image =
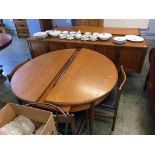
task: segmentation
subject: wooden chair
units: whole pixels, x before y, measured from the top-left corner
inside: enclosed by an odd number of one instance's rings
[[[57,129],[60,133],[65,134],[80,135],[82,132],[85,126],[86,124],[87,126],[87,111],[83,110],[85,111],[76,112],[76,113],[65,112],[65,108],[61,107],[59,107],[60,109],[66,113],[67,117],[68,129],[66,134],[65,129],[66,128],[65,125],[66,125],[65,123],[66,121],[64,115],[63,116],[60,112],[59,115],[56,117],[58,118],[59,126],[57,126]],[[46,104],[41,104],[38,102],[33,106],[40,109],[47,110],[53,112],[53,114],[56,114],[56,110],[51,107],[50,104],[52,103]]]
[[[82,130],[81,130],[83,126],[80,126],[85,124],[82,124],[86,121],[86,117],[84,113],[84,111],[79,112],[75,114],[76,113],[69,114],[71,113],[65,112],[63,111],[62,108],[59,107],[54,105],[54,104],[46,102],[35,102],[31,103],[27,103],[26,105],[35,107],[36,108],[40,107],[40,105],[49,106],[51,110],[49,110],[53,112],[53,114],[55,121],[57,130],[59,134],[64,134],[64,135],[72,133],[73,134],[80,134]],[[70,130],[69,125],[71,125],[71,129],[72,129],[70,133],[69,128]],[[79,119],[83,121],[81,122],[79,122]],[[84,116],[85,120],[83,120],[83,118]],[[76,119],[76,124],[75,122]],[[73,130],[74,128],[74,132]]]
[[[15,67],[7,76],[7,77],[9,81],[10,82],[14,74],[19,68],[30,60],[31,59],[28,59],[19,64],[15,66]],[[22,105],[22,102],[18,97],[17,99],[20,105],[21,103]]]
[[[19,68],[30,60],[31,59],[28,59],[24,61],[16,66],[15,67],[7,76],[7,77],[10,82],[14,74]]]
[[[68,130],[68,113],[66,113],[60,108],[51,103],[43,102],[30,102],[32,103],[28,103],[24,105],[30,106],[36,108],[38,107],[36,106],[41,104],[42,105],[47,105],[51,107],[55,112],[54,114],[53,112],[53,116],[55,121],[57,132],[58,130],[59,120],[59,116],[60,114],[64,116],[63,117],[65,120],[65,130],[64,134],[67,134]],[[62,134],[60,133],[58,132],[58,134]]]
[[[126,80],[126,76],[125,72],[123,68],[123,66],[121,66],[120,73],[119,72],[119,77],[118,81],[116,85],[105,100],[102,101],[95,109],[95,118],[101,119],[104,118],[112,119],[113,120],[112,127],[112,131],[114,131],[115,125],[117,114],[119,103],[120,98],[123,87]]]

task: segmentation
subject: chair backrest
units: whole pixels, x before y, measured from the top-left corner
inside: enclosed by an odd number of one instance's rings
[[[31,102],[33,103],[28,103],[24,105],[30,106],[34,106],[34,107],[38,108],[37,105],[46,105],[51,107],[51,111],[53,112],[54,110],[55,114],[52,116],[55,118],[56,124],[56,128],[58,132],[58,130],[59,119],[62,115],[64,117],[65,121],[65,129],[64,134],[67,135],[68,131],[68,122],[69,116],[68,118],[69,114],[70,113],[65,113],[62,109],[55,105],[51,103],[45,102]]]
[[[14,74],[19,68],[30,60],[31,59],[28,59],[24,61],[16,66],[7,76],[7,77],[10,82]]]
[[[124,67],[122,65],[121,67],[120,70],[121,68],[119,75],[119,88],[117,89],[122,90],[126,80],[126,74],[124,70]]]
[[[123,87],[126,81],[126,74],[124,70],[124,68],[122,65],[119,72],[119,75],[118,86],[117,90],[118,88],[117,94],[115,108],[117,111],[118,107],[120,98]]]

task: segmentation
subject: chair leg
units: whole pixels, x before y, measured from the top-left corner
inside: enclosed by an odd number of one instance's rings
[[[149,71],[148,74],[146,76],[143,88],[143,91],[146,91],[147,87],[147,84],[149,76]]]
[[[73,116],[71,117],[70,118],[70,124],[71,128],[71,132],[74,136],[76,133],[75,129],[76,131],[75,123],[75,117]]]
[[[86,124],[87,134],[89,134],[89,120],[88,122],[89,118],[89,112],[90,111],[86,110]]]
[[[112,125],[112,129],[110,130],[114,131],[116,119],[116,117],[113,121]]]
[[[110,130],[114,131],[115,127],[116,120],[117,112],[116,110],[115,112],[112,125],[112,129]]]
[[[143,91],[146,91],[147,87],[147,79],[145,79],[144,86],[143,87]]]

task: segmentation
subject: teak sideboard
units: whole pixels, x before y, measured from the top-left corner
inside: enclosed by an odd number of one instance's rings
[[[112,38],[110,39],[106,41],[99,40],[97,41],[84,41],[73,39],[75,40],[58,39],[60,38],[49,37],[42,39],[35,39],[32,37],[28,38],[27,40],[32,58],[34,58],[42,54],[52,51],[71,48],[86,48],[94,50],[106,56],[114,62],[117,67],[121,65],[123,65],[126,70],[132,72],[140,73],[142,68],[146,53],[147,49],[147,46],[146,41],[140,42],[133,42],[127,41],[127,43],[120,45],[113,43],[112,40],[113,37],[118,36],[123,36],[129,34],[136,35],[140,35],[139,33],[139,29],[137,28],[110,28],[100,27],[75,26],[71,27],[57,27],[53,29],[72,31],[76,31],[80,30],[82,33],[87,32],[107,32],[112,34]]]

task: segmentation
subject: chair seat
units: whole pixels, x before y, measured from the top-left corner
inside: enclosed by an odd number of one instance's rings
[[[116,85],[105,100],[104,100],[99,104],[98,108],[103,108],[110,109],[114,110],[115,102],[117,94],[117,88]]]
[[[81,134],[82,131],[81,131],[83,127],[83,126],[86,122],[86,111],[79,111],[81,112],[77,112],[75,115],[75,129],[76,127],[75,133],[77,134]]]
[[[86,122],[86,111],[79,111],[81,112],[72,113],[74,114],[75,122],[75,134],[81,134],[81,130],[82,130]],[[58,130],[59,132],[63,134],[64,133],[64,129],[65,125],[64,123],[59,123]],[[68,134],[72,134],[70,130]]]
[[[114,131],[116,119],[119,103],[120,98],[122,90],[126,80],[126,76],[125,72],[123,68],[123,67],[122,65],[119,72],[118,72],[119,74],[117,84],[115,86],[108,95],[106,99],[101,102],[100,103],[95,109],[95,118],[100,119],[104,119],[104,118],[108,119],[112,119],[113,120],[112,125],[112,131]]]

